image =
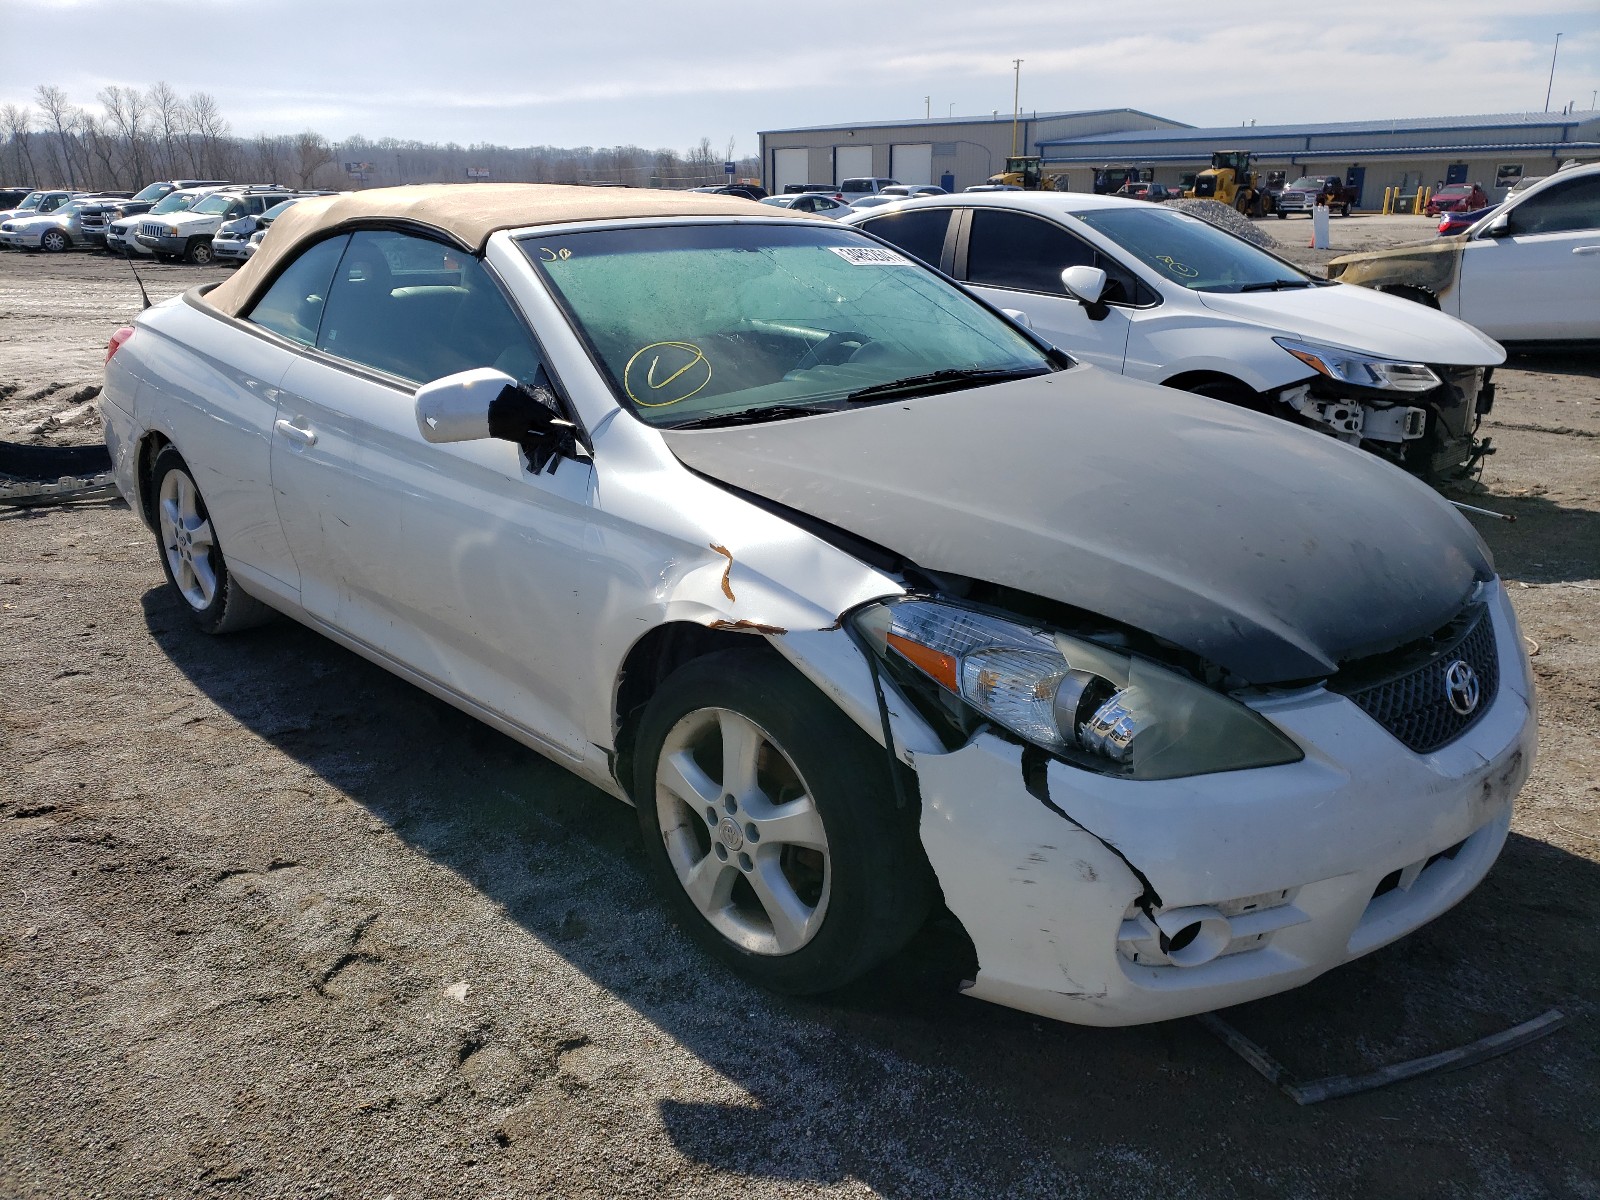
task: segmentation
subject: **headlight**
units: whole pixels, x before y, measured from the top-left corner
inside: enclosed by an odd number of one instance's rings
[[[1061,633],[1032,628],[1000,617],[942,602],[912,599],[875,605],[855,615],[855,625],[885,660],[904,665],[971,709],[1025,739],[1090,770],[1131,779],[1154,780],[1290,763],[1304,757],[1298,747],[1253,710],[1165,667]]]
[[[180,235],[180,230],[174,226],[167,226],[165,229],[165,235],[174,237]]]
[[[1275,336],[1274,341],[1289,353],[1325,377],[1358,387],[1413,392],[1425,392],[1441,385],[1442,380],[1424,364],[1400,362],[1367,356],[1355,351]]]

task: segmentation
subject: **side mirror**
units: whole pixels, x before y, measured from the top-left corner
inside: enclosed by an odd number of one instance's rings
[[[1510,235],[1511,231],[1509,213],[1501,213],[1494,217],[1484,229],[1482,236],[1492,238],[1498,238]]]
[[[1099,304],[1107,284],[1107,275],[1103,269],[1079,265],[1063,269],[1061,276],[1062,283],[1068,295],[1087,306]]]
[[[1002,309],[1003,314],[1009,318],[1018,325],[1031,330],[1032,326],[1031,321],[1027,313],[1019,309]]]
[[[475,368],[424,384],[416,393],[415,410],[419,431],[425,440],[435,444],[490,439],[515,442],[527,456],[531,470],[538,472],[562,454],[576,456],[576,426],[559,415],[555,397],[544,387],[525,388],[504,372],[491,368]]]

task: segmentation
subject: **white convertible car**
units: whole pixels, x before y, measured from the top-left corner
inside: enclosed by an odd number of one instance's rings
[[[120,489],[152,528],[170,582],[203,631],[223,634],[282,611],[636,804],[652,866],[692,935],[750,980],[786,991],[826,991],[884,961],[943,903],[977,950],[971,995],[1069,1021],[1109,1025],[1173,1018],[1285,990],[1405,934],[1460,901],[1493,865],[1534,754],[1534,691],[1514,616],[1482,543],[1458,514],[1422,483],[1348,445],[1244,410],[1080,366],[932,270],[854,229],[717,196],[490,184],[379,190],[299,202],[235,277],[152,308],[112,339],[103,409]]]

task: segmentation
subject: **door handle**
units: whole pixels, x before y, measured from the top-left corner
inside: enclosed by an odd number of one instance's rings
[[[1576,246],[1572,252],[1576,255],[1587,255],[1600,254],[1600,245]]]
[[[275,422],[275,429],[290,439],[306,446],[314,445],[317,440],[315,432],[309,428],[304,428],[284,419],[280,419]]]

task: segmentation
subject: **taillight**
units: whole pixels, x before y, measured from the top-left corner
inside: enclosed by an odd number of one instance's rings
[[[105,359],[107,364],[125,342],[135,333],[134,327],[123,327],[116,330],[112,335],[108,343]]]

